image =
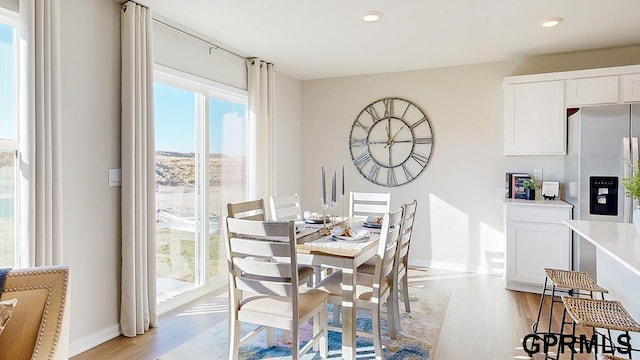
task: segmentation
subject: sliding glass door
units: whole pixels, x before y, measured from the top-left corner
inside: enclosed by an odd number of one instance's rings
[[[156,70],[155,98],[156,168],[157,262],[158,302],[163,302],[190,291],[223,284],[226,279],[226,265],[223,245],[220,240],[219,221],[226,202],[244,200],[249,195],[247,137],[247,112],[246,93],[242,91],[167,69]]]

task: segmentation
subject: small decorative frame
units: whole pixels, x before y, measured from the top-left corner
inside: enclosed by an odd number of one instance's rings
[[[543,199],[548,200],[555,200],[559,195],[559,182],[557,181],[543,181],[542,186],[541,192]]]

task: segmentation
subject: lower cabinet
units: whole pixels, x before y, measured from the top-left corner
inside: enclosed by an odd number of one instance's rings
[[[571,218],[571,205],[561,201],[548,201],[543,200],[535,201],[507,199],[505,206],[506,262],[505,286],[507,289],[541,293],[545,277],[543,268],[571,269],[571,230],[562,222]]]

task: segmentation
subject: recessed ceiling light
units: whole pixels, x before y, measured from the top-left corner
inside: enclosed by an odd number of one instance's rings
[[[377,21],[381,18],[383,14],[381,12],[375,11],[369,11],[365,13],[364,13],[362,17],[362,20],[366,22],[373,22]]]
[[[539,23],[540,26],[548,28],[551,27],[553,27],[559,24],[563,19],[562,17],[553,17],[555,18],[550,18],[542,20]]]

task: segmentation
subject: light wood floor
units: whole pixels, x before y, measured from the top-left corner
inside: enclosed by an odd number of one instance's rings
[[[502,277],[428,269],[427,270],[410,270],[410,286],[449,292],[450,298],[434,359],[442,360],[457,359],[525,359],[529,358],[522,348],[522,338],[531,332],[531,326],[537,315],[540,296],[535,294],[505,290]],[[142,335],[134,338],[118,337],[76,356],[71,360],[107,359],[114,360],[155,359],[226,318],[226,309],[227,301],[225,296],[212,294],[199,299],[183,307],[161,316],[159,320],[159,326]],[[554,307],[554,325],[556,330],[561,318],[561,303]],[[547,324],[548,307],[546,308],[541,323]],[[576,356],[576,359],[593,359],[593,355],[588,356]],[[534,359],[542,359],[544,356],[535,355]],[[563,355],[561,359],[570,358]]]

